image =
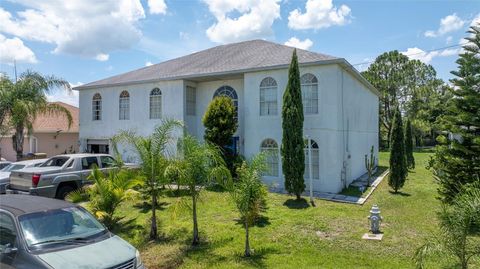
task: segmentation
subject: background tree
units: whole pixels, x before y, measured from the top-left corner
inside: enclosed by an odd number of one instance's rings
[[[250,162],[244,161],[238,170],[238,179],[231,189],[231,195],[241,216],[241,219],[244,225],[245,231],[245,250],[244,255],[247,257],[251,256],[251,252],[249,238],[249,228],[260,214],[260,212],[266,208],[266,204],[267,190],[265,185],[261,181],[261,174],[266,170],[265,157],[263,154],[256,155]]]
[[[66,198],[70,201],[75,203],[84,202],[88,202],[87,207],[107,228],[112,229],[119,220],[115,215],[117,208],[126,200],[134,197],[137,192],[132,188],[142,183],[136,176],[134,171],[125,169],[118,171],[114,170],[110,170],[107,176],[95,166],[88,178],[93,181],[93,185],[84,187],[68,194]]]
[[[48,102],[46,94],[56,88],[61,88],[70,91],[71,89],[68,82],[54,76],[44,76],[37,72],[31,71],[27,71],[22,73],[17,81],[12,81],[6,76],[0,76],[0,126],[2,126],[3,132],[13,130],[12,142],[13,148],[17,154],[17,161],[23,157],[23,148],[25,133],[32,134],[33,123],[39,114],[51,114],[64,115],[67,119],[69,128],[72,122],[72,116],[66,108],[58,104]]]
[[[470,260],[475,256],[480,256],[480,184],[478,182],[464,187],[462,191],[452,203],[451,205],[447,204],[443,204],[442,209],[438,215],[440,228],[440,232],[428,239],[426,243],[416,251],[414,258],[418,268],[424,268],[426,259],[430,256],[438,257],[446,255],[456,257],[462,269],[467,269]]]
[[[232,138],[238,127],[238,121],[236,118],[236,113],[234,104],[231,98],[224,96],[218,96],[211,101],[202,119],[202,121],[205,127],[205,133],[204,137],[206,141],[218,146],[222,150],[222,154],[226,163],[232,174],[235,172],[235,163],[238,156],[229,147],[232,143]]]
[[[182,126],[182,122],[171,119],[164,119],[160,125],[156,127],[151,135],[145,137],[138,135],[134,132],[130,131],[122,131],[112,139],[115,148],[120,143],[125,143],[132,146],[140,160],[140,166],[139,173],[143,182],[142,186],[139,190],[142,194],[150,198],[152,214],[149,239],[155,240],[158,235],[156,214],[158,199],[162,193],[164,185],[170,182],[165,174],[165,170],[174,154],[172,151],[172,145],[175,146],[175,137],[174,133],[178,128]]]
[[[447,104],[447,114],[440,119],[444,131],[449,134],[449,138],[443,137],[440,141],[446,141],[445,144],[437,146],[434,156],[429,164],[433,170],[434,175],[440,184],[439,189],[439,194],[444,202],[451,203],[460,190],[462,185],[480,180],[480,92],[479,88],[480,82],[480,25],[471,27],[466,38],[469,42],[463,46],[464,51],[457,60],[458,70],[451,73],[457,77],[451,80],[455,88],[450,91],[454,97]]]
[[[412,129],[411,122],[408,118],[406,123],[405,130],[405,146],[406,158],[407,168],[412,169],[416,168],[415,167],[415,162],[413,154],[413,144]]]
[[[407,175],[408,171],[406,162],[405,145],[404,128],[403,126],[401,112],[397,106],[394,116],[391,139],[390,159],[389,160],[390,170],[388,183],[396,193],[402,188],[405,182]]]
[[[198,228],[197,213],[197,202],[201,192],[207,185],[213,182],[222,183],[229,182],[231,178],[229,170],[226,167],[220,150],[217,146],[206,143],[201,143],[195,138],[189,135],[186,135],[178,141],[178,156],[177,160],[170,163],[166,170],[166,176],[175,180],[183,186],[187,186],[188,192],[191,198],[193,227],[193,238],[192,245],[196,245],[200,243]]]
[[[375,87],[381,92],[380,100],[379,119],[380,124],[381,142],[389,149],[391,137],[394,113],[397,106],[399,106],[402,113],[414,119],[420,104],[426,100],[422,100],[428,97],[430,92],[434,91],[444,83],[436,77],[436,72],[431,65],[427,65],[417,60],[410,60],[408,57],[397,51],[391,51],[384,53],[376,58],[376,59],[362,75]]]
[[[296,51],[294,50],[289,70],[288,81],[283,97],[282,118],[282,128],[283,132],[281,149],[282,161],[282,169],[285,179],[285,187],[288,192],[296,195],[297,200],[301,198],[301,195],[305,189],[304,176],[305,163],[304,162],[304,149],[303,126],[304,117],[301,91],[300,76]]]

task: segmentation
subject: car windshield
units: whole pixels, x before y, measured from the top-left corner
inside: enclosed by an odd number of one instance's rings
[[[27,243],[28,247],[53,243],[58,243],[67,242],[70,240],[76,240],[89,239],[97,235],[103,234],[106,230],[103,225],[98,222],[95,218],[84,209],[77,207],[68,207],[70,208],[65,208],[32,213],[23,215],[19,217],[20,225]]]
[[[23,169],[25,166],[26,165],[16,164],[11,164],[5,167],[0,171],[5,172],[11,172],[11,171]]]
[[[69,159],[69,157],[55,157],[48,159],[46,162],[41,165],[41,167],[60,167],[64,165]]]

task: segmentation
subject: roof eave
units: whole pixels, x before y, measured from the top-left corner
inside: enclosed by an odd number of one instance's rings
[[[172,80],[176,80],[198,78],[202,78],[214,76],[232,75],[237,74],[267,70],[272,70],[288,68],[290,64],[283,64],[281,65],[277,65],[265,67],[261,67],[241,69],[228,71],[208,73],[204,74],[198,74],[175,76],[155,79],[145,80],[132,81],[119,83],[115,83],[99,85],[83,85],[73,88],[73,90],[81,90],[101,88],[119,86],[133,85],[137,84],[152,83],[161,81]],[[307,62],[303,63],[299,63],[299,66],[326,65],[331,64],[335,64],[339,63],[340,58],[335,59]]]
[[[290,64],[284,64],[280,65],[270,66],[266,67],[250,68],[235,70],[221,72],[217,72],[204,74],[197,74],[177,76],[146,80],[131,81],[127,82],[87,86],[89,85],[84,85],[73,88],[75,90],[81,90],[103,88],[108,87],[123,86],[157,82],[161,81],[172,80],[176,80],[196,78],[203,78],[213,76],[231,75],[243,73],[260,71],[267,70],[272,70],[288,68]],[[380,96],[380,92],[367,80],[361,75],[359,71],[354,68],[350,63],[343,58],[335,58],[335,59],[307,62],[303,63],[299,63],[299,66],[327,65],[332,64],[338,64],[341,66],[366,86],[369,90],[377,96]]]
[[[338,59],[338,63],[347,71],[351,74],[361,82],[373,93],[377,96],[380,97],[381,93],[364,77],[362,76],[360,72],[356,69],[347,61],[343,58],[339,58],[341,59]]]

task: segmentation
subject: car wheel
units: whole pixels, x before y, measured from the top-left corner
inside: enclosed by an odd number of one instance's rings
[[[57,191],[56,198],[64,200],[67,194],[75,190],[72,186],[67,185],[60,187]]]

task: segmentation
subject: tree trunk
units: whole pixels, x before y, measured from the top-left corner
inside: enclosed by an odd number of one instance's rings
[[[249,231],[248,222],[246,218],[245,219],[245,229],[246,233],[245,250],[245,257],[249,257],[251,256],[251,252],[249,242]]]
[[[13,141],[13,148],[16,152],[16,156],[18,162],[19,161],[23,158],[23,154],[24,134],[24,128],[23,126],[19,126],[17,125],[15,129],[15,133]]]
[[[157,239],[157,230],[156,211],[157,199],[156,195],[153,195],[152,198],[152,209],[151,226],[150,235],[150,239],[153,240]]]
[[[192,245],[198,245],[200,241],[199,238],[198,228],[197,217],[197,213],[196,198],[194,194],[192,197],[193,219],[193,238]]]
[[[301,198],[301,194],[296,193],[296,200],[300,200]]]
[[[387,149],[390,149],[390,145],[391,133],[391,128],[388,128],[387,131]]]

